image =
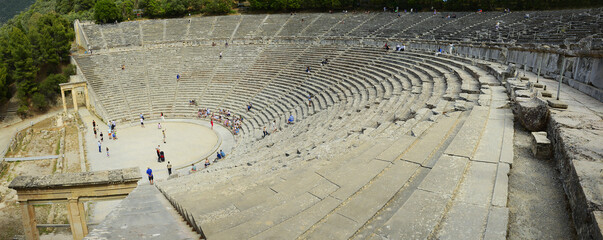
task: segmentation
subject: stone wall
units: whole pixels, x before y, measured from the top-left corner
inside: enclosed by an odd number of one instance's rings
[[[565,56],[566,62],[563,81],[570,86],[602,102],[603,102],[603,66],[602,57],[600,53],[584,51],[565,51],[561,49],[556,49],[538,46],[529,46],[517,47],[513,45],[505,44],[480,45],[464,44],[454,44],[454,53],[473,58],[502,63],[509,64],[511,63],[516,65],[518,69],[529,71],[536,73],[541,66],[541,76],[558,79],[561,73],[563,59]],[[434,52],[441,48],[443,52],[449,50],[449,43],[441,42],[430,42],[414,41],[409,44],[410,48]]]
[[[92,87],[88,87],[88,91],[90,108],[88,109],[91,113],[95,114],[105,122],[109,120],[107,117],[108,116],[103,106],[97,100],[97,96]],[[80,67],[73,57],[72,56],[70,60],[72,64],[76,66],[76,72],[78,76],[80,76],[83,81],[87,82],[85,75],[81,71]]]
[[[79,20],[77,18],[74,22],[74,26],[75,40],[76,44],[82,47],[87,50],[89,49],[88,47],[89,45],[88,40],[81,26],[81,24]]]

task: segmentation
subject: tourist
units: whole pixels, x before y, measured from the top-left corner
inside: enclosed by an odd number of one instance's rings
[[[163,128],[161,127],[161,123],[158,123],[158,129],[159,129]]]
[[[141,127],[145,128],[144,127],[144,119],[142,118],[140,119]]]
[[[220,52],[220,59],[222,59],[222,52]]]
[[[222,158],[225,158],[226,155],[225,154],[222,150],[220,150],[220,154]]]
[[[288,124],[293,124],[294,123],[294,119],[293,115],[290,115],[288,119]]]
[[[206,158],[204,165],[206,169],[210,164],[210,162],[208,158]]]
[[[101,153],[102,152],[101,147],[101,143],[102,142],[98,141],[98,145],[99,153]]]
[[[210,121],[211,127],[212,131],[213,130],[214,122],[213,123],[213,119],[212,117]]]
[[[180,76],[181,75],[177,74],[177,81],[179,81],[180,77]]]
[[[103,140],[103,134],[101,130],[100,135],[100,142],[104,141]]]
[[[268,134],[267,129],[266,131],[266,126],[264,126],[263,129],[263,137],[267,136]]]
[[[272,131],[273,133],[277,131],[276,120],[273,120],[272,127]]]
[[[217,158],[215,159],[220,160],[222,158],[220,153],[218,152],[216,152],[217,156]]]
[[[247,106],[247,111],[249,112],[252,108],[252,104],[250,101],[249,104]],[[208,109],[208,113],[209,115],[209,111]]]
[[[160,152],[159,162],[164,162],[165,160],[165,156],[163,151]]]
[[[309,107],[312,106],[312,98],[311,94],[308,94],[308,105]]]
[[[383,48],[384,48],[387,52],[390,48],[387,43],[388,42],[386,42]]]
[[[97,132],[96,128],[93,128],[93,130],[95,138],[97,137]]]
[[[148,176],[149,182],[150,180],[150,184],[153,185],[153,178],[152,169],[151,171],[150,167],[148,167],[146,172]]]
[[[310,73],[311,69],[310,70],[310,66],[307,66],[306,71],[308,73]]]
[[[107,157],[111,156],[109,154],[109,149],[110,148],[106,147],[106,151]]]
[[[114,131],[113,130],[112,135],[113,140],[114,140],[118,139],[116,137],[116,131]]]
[[[97,127],[96,126],[95,120],[92,121],[93,128]]]
[[[165,129],[162,130],[163,138],[163,142],[166,143],[166,138]]]
[[[400,51],[401,50],[401,46],[398,44],[397,43],[395,51]]]
[[[125,70],[125,65],[123,65],[121,66],[122,70]]]
[[[168,161],[167,167],[168,171],[168,175],[171,175],[172,173],[172,166],[170,162]]]
[[[190,171],[189,174],[197,171],[197,169],[195,165],[193,164],[190,165],[192,166]]]
[[[161,156],[160,153],[160,145],[158,145],[158,147],[156,148],[156,152],[158,159],[158,163],[159,161]]]
[[[165,117],[162,111],[160,114],[160,116],[162,121],[164,122],[165,121]]]
[[[212,46],[216,46],[216,43],[214,42],[212,42]]]

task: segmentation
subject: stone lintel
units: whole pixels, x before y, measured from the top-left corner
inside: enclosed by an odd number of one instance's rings
[[[24,190],[37,190],[58,188],[79,187],[91,187],[99,185],[102,186],[119,184],[136,183],[142,178],[138,167],[131,168],[90,172],[70,173],[40,176],[17,176],[10,184],[8,187],[19,191]]]

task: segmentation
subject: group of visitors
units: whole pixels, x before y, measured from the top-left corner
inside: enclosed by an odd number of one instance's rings
[[[210,109],[206,108],[203,108],[198,110],[197,114],[198,118],[209,118],[212,125],[213,130],[213,123],[216,122],[231,130],[234,135],[238,135],[242,124],[243,120],[242,116],[237,116],[231,113],[231,111],[227,109],[221,109],[214,113]]]
[[[100,132],[99,136],[100,138],[97,143],[99,151],[99,153],[102,153],[102,143],[104,140],[104,135],[102,131],[97,130],[97,126],[99,129],[100,125],[98,127],[94,119],[92,122],[93,130],[94,137],[97,138],[97,133]],[[108,127],[108,133],[109,139],[116,140],[117,140],[117,132],[115,119],[111,121],[108,121],[107,125]],[[106,156],[110,158],[109,150],[108,146],[107,148],[106,146]]]

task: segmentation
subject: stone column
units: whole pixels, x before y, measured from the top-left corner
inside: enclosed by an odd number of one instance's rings
[[[67,111],[65,97],[64,89],[61,86],[61,92],[62,100],[63,108],[66,115]]]
[[[83,203],[76,199],[69,199],[67,205],[68,213],[68,217],[70,224],[71,230],[74,240],[80,240],[84,238],[88,233],[86,221],[86,215],[84,209]]]
[[[84,83],[84,90],[85,98],[86,108],[89,109],[90,101],[89,102],[88,88],[86,83]]]
[[[35,214],[35,210],[33,205],[28,204],[28,202],[20,202],[21,207],[22,211],[22,222],[24,229],[26,239],[31,240],[35,240],[39,239],[39,233],[36,226],[37,225],[36,220]]]
[[[73,87],[71,90],[73,100],[74,108],[76,112],[78,111],[77,100],[77,93]]]

